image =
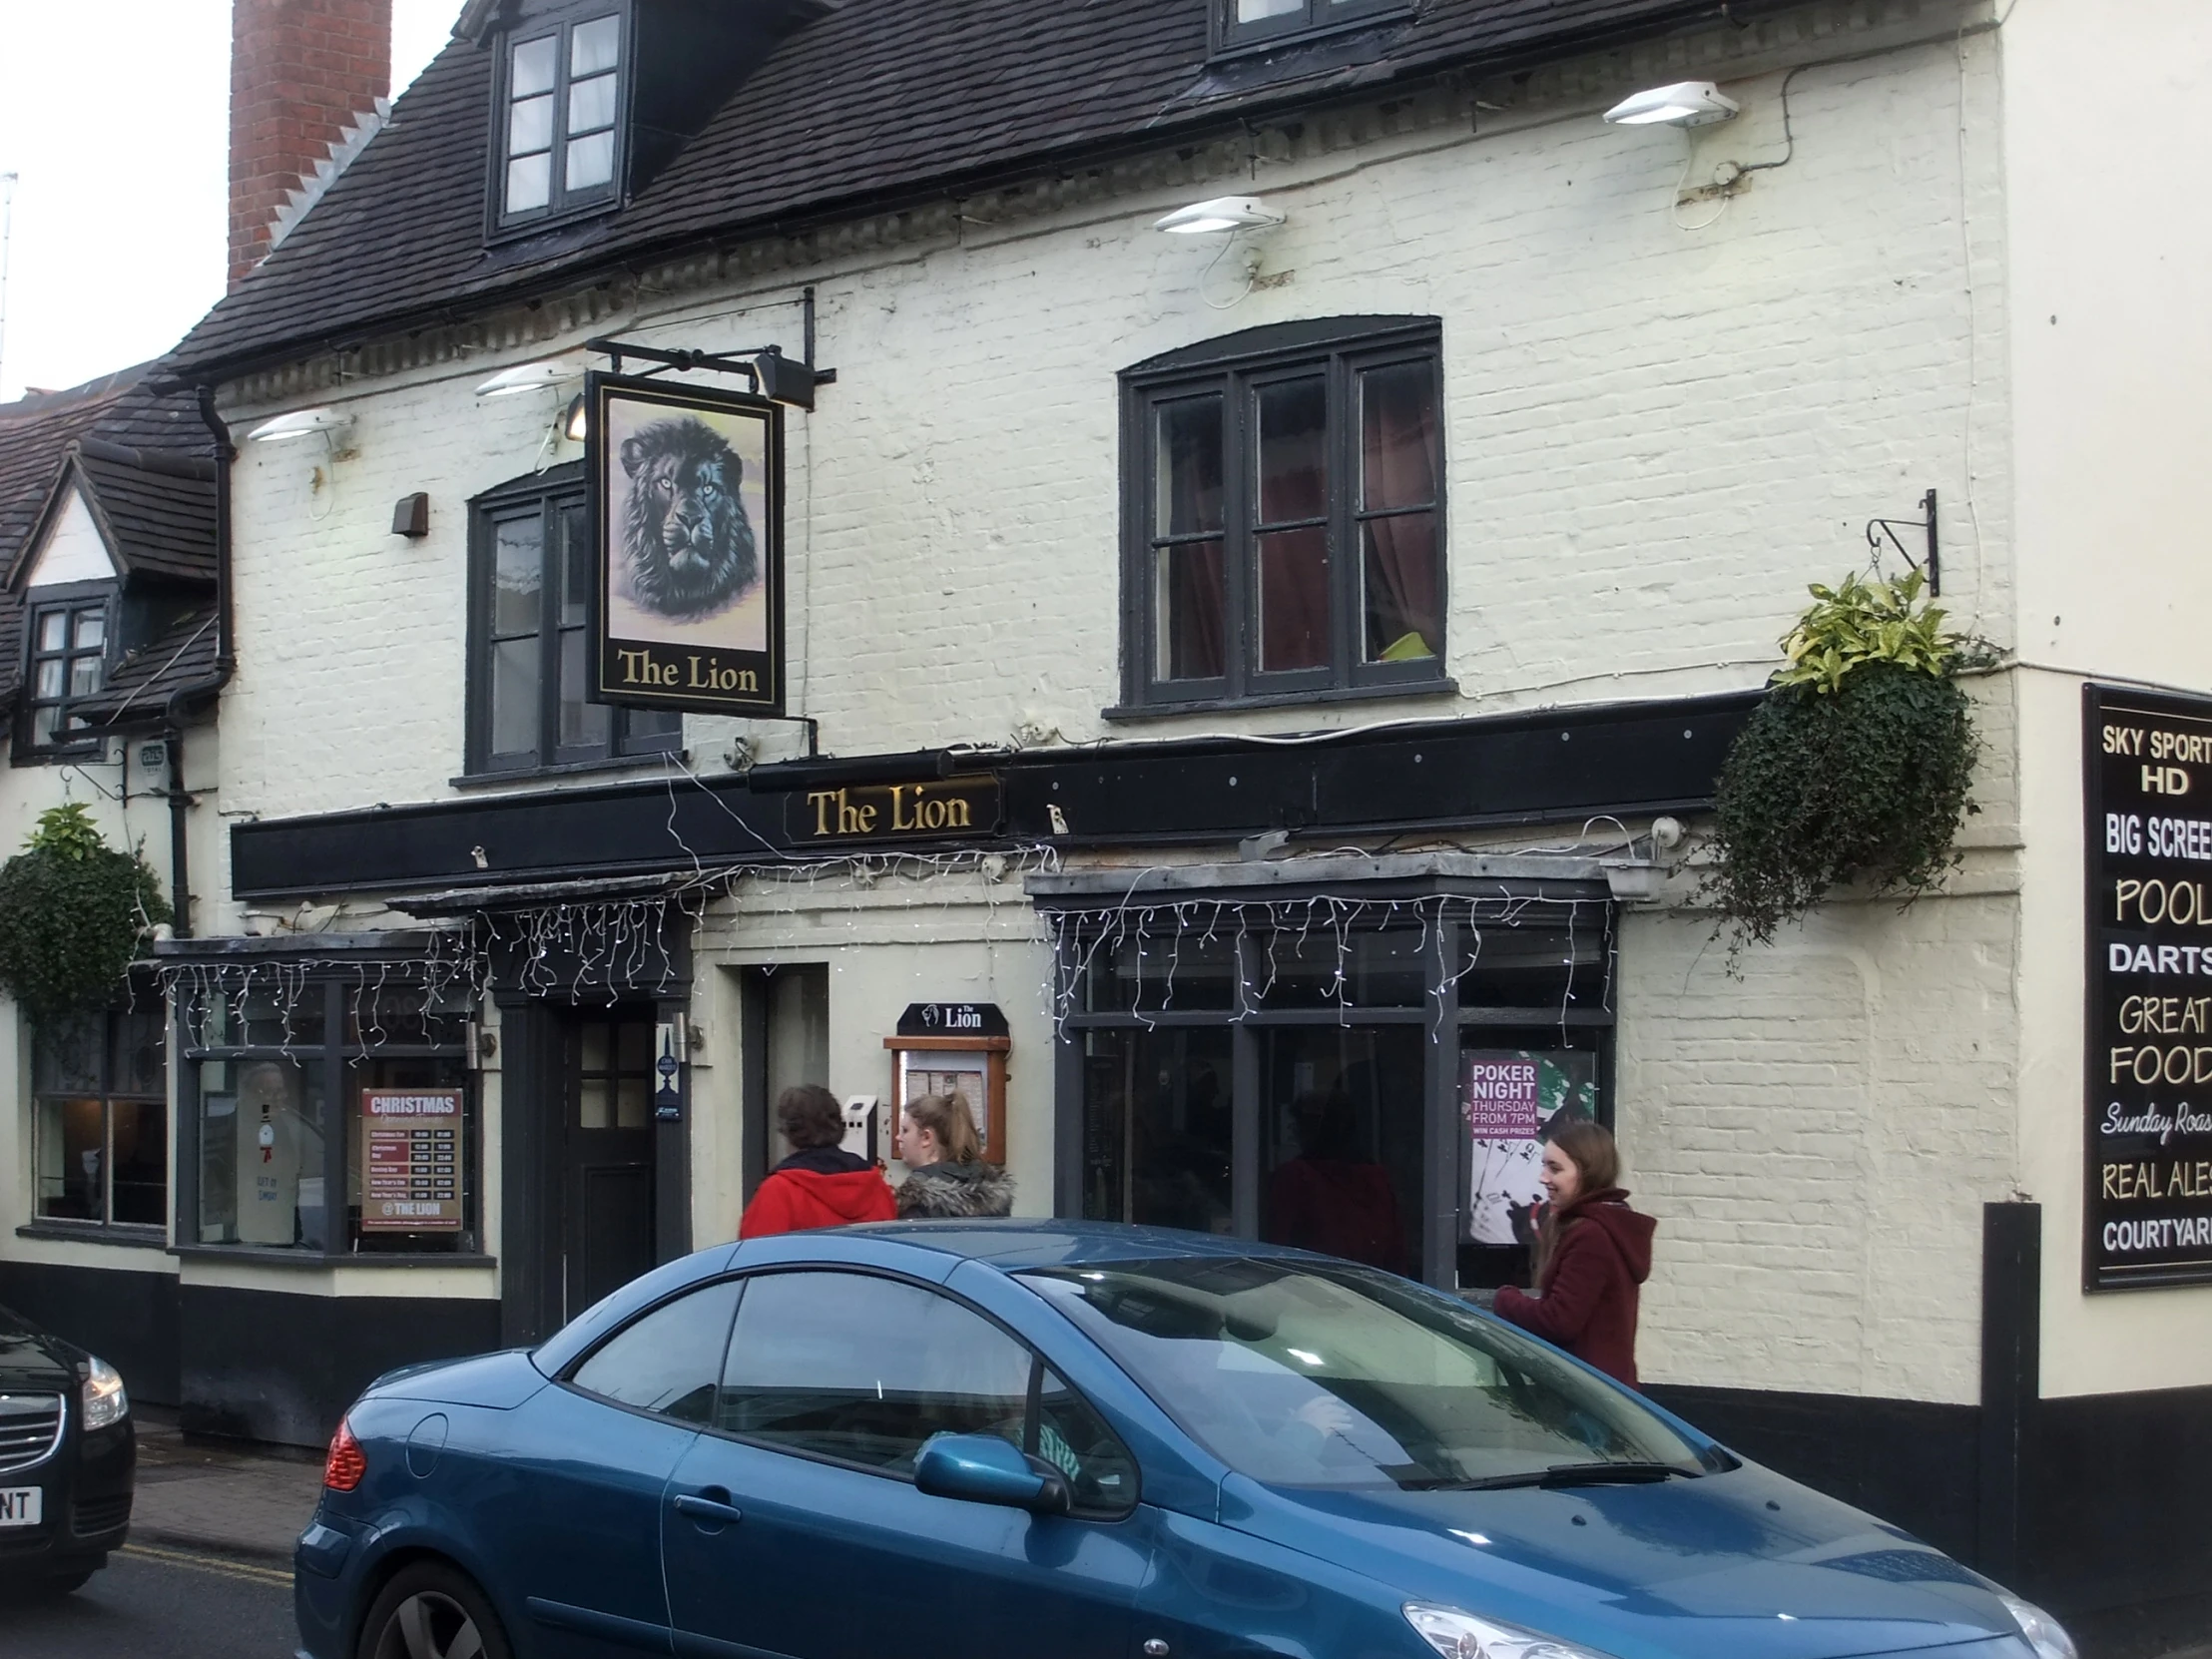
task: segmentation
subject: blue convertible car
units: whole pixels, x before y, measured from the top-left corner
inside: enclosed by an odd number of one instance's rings
[[[556,1659],[635,1652],[755,1659],[1189,1659],[1272,1654],[1342,1659],[1815,1659],[1911,1652],[1948,1659],[2072,1659],[2066,1634],[2043,1615],[1911,1537],[1744,1460],[1544,1344],[1407,1281],[1311,1255],[1195,1235],[1061,1223],[933,1223],[788,1236],[706,1251],[634,1282],[540,1347],[380,1379],[352,1408],[332,1445],[325,1495],[296,1552],[296,1606],[307,1659]]]

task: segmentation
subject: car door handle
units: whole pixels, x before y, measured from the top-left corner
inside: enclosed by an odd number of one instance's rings
[[[687,1493],[678,1495],[673,1502],[677,1510],[699,1521],[726,1524],[739,1523],[745,1518],[741,1509],[725,1500],[728,1495],[725,1491],[718,1498],[701,1493]]]

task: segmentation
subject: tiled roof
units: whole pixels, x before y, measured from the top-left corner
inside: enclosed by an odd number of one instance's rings
[[[1768,8],[1780,0],[1419,0],[1410,17],[1244,63],[1208,67],[1208,0],[848,0],[777,47],[681,155],[619,212],[488,250],[484,240],[493,50],[453,40],[394,106],[389,122],[276,251],[207,316],[178,350],[180,371],[201,375],[276,362],[389,327],[429,325],[497,297],[540,289],[652,256],[978,187],[1117,150],[1174,144],[1256,115],[1454,68],[1514,68],[1595,46]]]
[[[163,715],[169,695],[181,687],[207,682],[213,676],[218,646],[217,611],[212,604],[187,614],[152,642],[127,655],[114,669],[102,693],[73,705],[95,726],[116,726],[156,720]]]
[[[150,389],[158,364],[142,364],[65,391],[35,393],[0,407],[0,571],[13,571],[65,467],[73,462],[82,470],[130,568],[171,580],[213,581],[216,523],[212,441],[189,393],[158,394]],[[0,589],[0,716],[13,706],[20,670],[20,605],[14,593]]]

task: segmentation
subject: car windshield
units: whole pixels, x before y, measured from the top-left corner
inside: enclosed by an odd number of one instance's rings
[[[1182,1426],[1231,1468],[1270,1485],[1426,1489],[1702,1474],[1726,1461],[1709,1459],[1659,1417],[1533,1341],[1440,1298],[1372,1270],[1266,1258],[1150,1261],[1029,1272],[1020,1276],[1110,1354]]]

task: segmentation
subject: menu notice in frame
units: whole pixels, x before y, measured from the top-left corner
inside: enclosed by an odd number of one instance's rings
[[[360,1108],[361,1231],[368,1232],[419,1232],[458,1231],[463,1225],[461,1170],[463,1091],[448,1090],[363,1090]]]
[[[2085,774],[2087,897],[2084,1285],[2091,1292],[2212,1282],[2212,701],[2091,686],[2085,688]]]

